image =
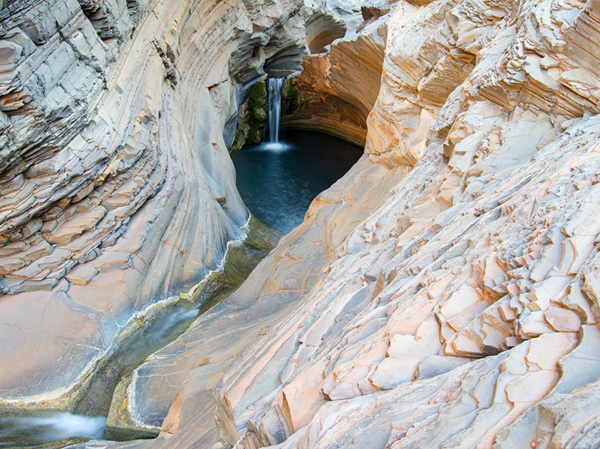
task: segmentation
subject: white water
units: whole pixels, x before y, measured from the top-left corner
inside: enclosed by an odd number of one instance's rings
[[[161,327],[154,332],[152,336],[155,340],[164,338],[172,331],[174,327],[180,323],[191,319],[197,317],[199,313],[199,309],[195,308],[187,310],[178,310],[172,313],[161,323]]]
[[[286,143],[278,142],[267,142],[261,144],[257,146],[257,150],[264,150],[274,152],[282,152],[287,150],[290,149],[290,145]]]
[[[81,438],[98,439],[103,437],[106,420],[106,417],[92,417],[79,415],[75,415],[68,413],[56,413],[51,415],[40,417],[28,417],[6,418],[0,419],[0,447],[3,447],[2,442],[6,442],[14,438],[18,440],[24,438],[33,442],[37,442],[55,441],[77,437]]]
[[[281,118],[282,104],[281,91],[283,83],[283,78],[268,78],[268,108],[269,130],[269,140],[268,145],[272,145],[274,149],[279,149],[277,144],[282,145],[279,141],[280,120]]]

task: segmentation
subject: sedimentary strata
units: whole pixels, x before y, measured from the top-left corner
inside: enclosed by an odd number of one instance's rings
[[[600,343],[596,243],[600,230],[597,208],[600,127],[597,70],[589,57],[600,28],[599,2],[501,2],[497,1],[433,1],[426,6],[400,1],[387,17],[387,37],[380,92],[368,121],[367,145],[363,159],[342,179],[314,201],[303,224],[285,237],[271,255],[258,266],[241,290],[197,321],[191,330],[136,372],[131,387],[132,409],[142,423],[167,414],[158,440],[122,447],[185,447],[193,442],[204,447],[352,448],[463,447],[582,447],[597,445],[599,357],[595,348]]]
[[[379,90],[387,30],[387,19],[369,20],[361,30],[349,30],[347,39],[333,41],[329,46],[329,51],[322,55],[316,54],[305,56],[302,62],[302,72],[287,80],[283,95],[287,97],[287,107],[285,119],[286,126],[313,129],[332,134],[361,146],[365,145],[367,130],[367,116],[374,106]]]
[[[365,157],[343,178],[314,200],[303,224],[283,238],[271,255],[260,263],[239,291],[196,321],[188,332],[152,357],[120,384],[127,425],[162,426],[156,440],[124,443],[90,443],[75,447],[339,448],[486,447],[593,447],[598,445],[600,356],[598,255],[600,175],[600,80],[599,75],[600,1],[565,0],[507,2],[494,0],[438,0],[432,1],[365,2],[360,21],[351,10],[343,21],[349,35],[330,44],[330,53],[309,56],[297,80],[308,79],[312,91],[298,90],[299,108],[314,111],[325,128],[336,121],[350,140],[366,139]],[[188,279],[208,258],[186,272],[188,258],[232,237],[245,216],[234,190],[224,192],[227,164],[225,146],[220,133],[232,116],[230,76],[252,79],[252,69],[241,69],[252,47],[288,10],[275,3],[200,2],[189,17],[173,3],[157,2],[149,14],[138,4],[139,21],[133,38],[107,37],[115,50],[106,94],[99,96],[95,123],[116,123],[110,136],[139,119],[140,141],[162,157],[165,175],[159,191],[131,218],[126,231],[144,229],[144,211],[171,211],[167,224],[189,216],[192,209],[167,202],[168,192],[176,192],[203,212],[191,220],[205,240],[196,240],[175,226],[147,242],[179,248],[145,262],[134,283],[130,278],[141,257],[120,247],[125,242],[144,242],[126,234],[65,276],[51,293],[20,293],[0,299],[0,314],[16,343],[34,341],[30,329],[52,342],[38,322],[49,315],[79,325],[89,361],[102,345],[83,337],[99,334],[97,313],[114,327],[119,301],[93,296],[106,284],[133,305]],[[36,246],[18,246],[39,234],[52,247],[78,242],[110,216],[112,195],[99,195],[114,180],[138,178],[123,174],[146,165],[111,162],[126,146],[93,163],[98,183],[76,201],[59,202],[55,228],[20,216],[36,209],[36,200],[25,200],[32,179],[57,175],[46,167],[68,167],[69,157],[43,165],[36,148],[3,151],[8,169],[4,185],[14,193],[17,214],[5,217],[7,234],[8,257]],[[35,93],[6,90],[5,103],[34,118]],[[276,49],[264,41],[255,69],[271,57],[289,55],[289,38],[278,38]],[[11,363],[2,365],[3,380],[28,371],[6,341],[1,343]],[[26,361],[37,366],[72,366],[55,357],[73,352],[57,349]],[[125,62],[142,51],[152,52],[146,75]],[[48,144],[47,156],[68,137],[58,132],[35,137]],[[323,99],[357,112],[356,120],[348,125]],[[5,54],[35,56],[15,37]],[[11,131],[16,146],[19,132],[36,134],[40,121]],[[283,25],[301,27],[316,11],[311,11]],[[127,99],[137,113],[124,108],[121,92],[145,92]],[[214,209],[237,226],[226,227],[210,213]],[[333,17],[337,2],[328,2],[319,13]],[[140,86],[153,82],[158,90],[126,88],[137,79]],[[26,386],[3,382],[7,392],[21,393]],[[210,186],[210,194],[192,194],[189,186]],[[206,181],[190,185],[189,166]],[[4,285],[13,293],[30,279]],[[98,141],[79,130],[76,142]],[[195,242],[188,252],[175,236]],[[139,295],[126,296],[131,286],[144,286]],[[189,131],[190,115],[203,123]],[[234,56],[228,67],[221,51]],[[173,94],[185,86],[186,98]],[[77,187],[74,180],[58,191]],[[126,264],[119,256],[132,253]]]
[[[111,347],[113,339],[132,317],[154,303],[190,288],[220,266],[229,241],[243,237],[248,214],[235,187],[233,166],[226,148],[236,129],[223,133],[242,99],[235,87],[259,76],[266,61],[295,39],[296,22],[303,24],[302,13],[295,2],[97,1],[58,0],[13,2],[1,11],[0,119],[0,355],[0,399],[6,407],[56,398],[60,407],[80,376]]]

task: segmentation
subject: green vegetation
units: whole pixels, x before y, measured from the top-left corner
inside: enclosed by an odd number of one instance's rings
[[[287,77],[284,82],[282,90],[282,95],[285,101],[284,104],[284,110],[285,114],[294,114],[299,108],[298,90],[295,83],[295,79],[291,77]]]
[[[261,142],[263,129],[267,120],[267,97],[266,76],[258,81],[245,102],[241,106],[239,112],[235,138],[230,148],[230,153],[234,153],[240,149],[246,144],[257,144]]]

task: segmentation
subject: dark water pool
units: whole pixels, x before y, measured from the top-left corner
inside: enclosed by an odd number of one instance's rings
[[[237,174],[237,186],[245,203],[254,216],[265,224],[284,233],[288,232],[301,223],[308,208],[313,199],[345,174],[360,157],[363,152],[361,148],[331,136],[317,132],[298,130],[286,130],[283,136],[283,144],[270,144],[266,143],[244,147],[233,158]]]

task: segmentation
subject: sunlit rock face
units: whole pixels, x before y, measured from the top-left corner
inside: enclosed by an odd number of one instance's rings
[[[333,14],[315,14],[308,20],[306,30],[307,44],[311,55],[304,58],[302,62],[302,72],[287,81],[284,93],[287,97],[286,126],[313,129],[332,134],[361,146],[365,145],[367,130],[367,118],[375,103],[380,87],[387,29],[387,18],[380,18],[379,14],[384,14],[381,8],[368,8],[363,5],[363,13],[360,17],[360,22],[356,24],[356,15],[347,17],[354,19],[345,21]]]
[[[348,174],[314,201],[303,224],[286,236],[237,293],[198,320],[187,334],[160,352],[133,376],[133,407],[142,421],[147,410],[163,410],[172,402],[158,439],[134,447],[188,447],[367,448],[463,447],[500,448],[595,447],[598,443],[600,356],[598,255],[596,249],[600,220],[597,210],[600,124],[599,107],[600,83],[597,60],[600,31],[600,2],[554,2],[441,1],[399,2],[375,21],[386,21],[387,33],[380,92],[369,115],[366,154]]]
[[[365,155],[345,177],[315,199],[303,224],[286,236],[234,295],[198,319],[189,331],[132,373],[126,390],[129,417],[141,425],[163,425],[157,440],[129,443],[101,443],[102,447],[205,448],[341,448],[396,449],[421,447],[542,448],[599,446],[600,358],[599,258],[596,248],[600,227],[599,202],[600,1],[557,1],[403,0],[396,2],[327,2],[319,11],[344,21],[348,36],[332,43],[329,54],[309,56],[298,79],[311,85],[315,115],[327,127],[336,120],[349,139],[366,139]],[[36,9],[26,2],[6,27],[1,104],[4,112],[3,183],[3,286],[8,294],[0,299],[3,395],[9,397],[42,392],[71,383],[84,364],[105,348],[120,320],[151,299],[193,279],[218,256],[224,242],[234,237],[246,215],[234,190],[222,132],[234,113],[234,80],[250,80],[261,65],[278,54],[294,36],[307,37],[303,26],[316,10],[285,19],[299,4],[265,2],[157,2],[131,3],[129,23],[119,22],[118,2],[106,3],[101,22],[90,21],[78,3]],[[95,67],[87,78],[54,68],[45,76],[15,75],[48,59],[35,52],[72,34],[51,28],[73,23],[53,18],[34,32],[22,13],[42,21],[44,8],[61,18],[73,13],[88,31],[80,31],[90,48],[72,64]],[[77,97],[49,97],[50,87],[35,91],[35,82],[69,91],[75,83],[100,78]],[[353,124],[332,113],[323,100],[334,98],[358,113]],[[61,254],[78,266],[47,265]],[[120,228],[106,228],[117,215]],[[48,281],[58,266],[66,272]]]
[[[95,358],[103,354],[120,328],[135,314],[152,303],[189,288],[221,263],[228,241],[242,237],[248,214],[235,187],[233,165],[227,152],[224,129],[235,115],[242,92],[241,86],[262,73],[262,65],[285,45],[304,41],[305,12],[298,1],[231,2],[213,1],[117,0],[95,1],[59,0],[39,2],[26,0],[11,3],[0,12],[0,360],[0,400],[17,401],[46,399],[62,395]]]

